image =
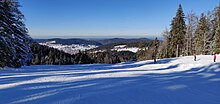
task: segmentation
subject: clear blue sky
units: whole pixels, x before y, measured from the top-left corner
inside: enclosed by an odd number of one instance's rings
[[[192,10],[198,15],[209,10],[213,10],[220,2],[219,0],[20,0],[20,4],[23,5],[21,9],[26,18],[25,22],[29,30],[30,35],[34,38],[52,38],[56,37],[67,38],[92,38],[97,37],[101,38],[116,37],[123,37],[127,38],[132,37],[161,37],[161,33],[166,27],[169,28],[170,23],[171,19],[175,16],[178,6],[181,3],[185,14],[189,13]]]

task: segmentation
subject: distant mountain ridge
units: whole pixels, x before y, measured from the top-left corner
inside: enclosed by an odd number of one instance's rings
[[[133,38],[129,39],[121,38],[112,38],[108,39],[94,40],[89,40],[77,38],[65,39],[57,38],[53,38],[51,39],[33,39],[37,42],[40,43],[44,43],[52,41],[55,41],[57,45],[58,44],[68,45],[77,44],[92,45],[100,46],[114,43],[133,43],[143,41],[148,42],[146,41],[151,41],[151,39],[145,38]]]
[[[109,39],[97,40],[97,42],[99,42],[104,45],[115,43],[131,43],[143,41],[147,42],[145,41],[149,41],[152,39],[144,38],[133,38],[129,39],[121,38],[113,38]]]
[[[68,45],[77,44],[92,45],[101,46],[102,44],[98,42],[91,40],[81,39],[77,38],[65,39],[57,38],[53,38],[51,39],[35,39],[36,42],[40,43],[44,43],[52,41],[55,41],[56,44]]]

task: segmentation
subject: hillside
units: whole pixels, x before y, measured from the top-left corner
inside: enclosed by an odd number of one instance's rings
[[[147,42],[151,40],[152,39],[144,38],[135,38],[131,39],[119,38],[113,38],[109,39],[97,40],[96,41],[104,45],[116,43],[134,43],[142,41]]]
[[[103,44],[100,43],[92,40],[80,39],[75,38],[71,39],[66,39],[55,38],[51,39],[35,39],[36,42],[40,43],[44,43],[48,42],[55,41],[56,44],[68,45],[77,44],[90,45],[94,45],[99,46]]]
[[[121,38],[117,38],[103,39],[99,39],[95,40],[97,39],[92,40],[82,39],[75,38],[69,39],[53,38],[51,39],[33,39],[37,42],[40,43],[44,43],[54,41],[56,42],[56,44],[68,45],[77,44],[92,45],[100,46],[103,45],[112,44],[116,43],[114,44],[125,43],[136,43],[142,41],[147,42],[151,41],[151,39],[145,38],[133,38],[129,39]]]
[[[113,65],[109,64],[92,64],[78,65],[56,66],[28,66],[18,69],[8,69],[0,71],[0,95],[1,97],[0,104],[21,104],[25,103],[32,104],[36,103],[41,104],[49,103],[52,104],[122,104],[219,104],[220,100],[220,60],[213,64],[213,56],[207,55],[197,56],[197,61],[193,61],[193,56],[158,60],[157,64],[150,60],[135,62],[130,62],[117,64]],[[220,59],[219,54],[216,59]]]
[[[91,49],[90,50],[90,51],[94,51],[107,50],[114,50],[118,51],[123,50],[121,51],[125,50],[126,52],[126,49],[129,51],[136,53],[136,50],[135,52],[131,50],[134,49],[138,50],[139,49],[139,45],[141,41],[137,41],[139,42],[120,42],[116,43],[118,42],[114,43],[111,43],[104,45]],[[146,47],[150,46],[150,45],[152,42],[152,40],[147,41],[143,42],[144,46]],[[124,47],[121,47],[122,46]]]
[[[79,52],[80,51],[90,50],[93,51],[100,51],[111,50],[128,51],[135,52],[139,49],[138,48],[140,42],[143,42],[147,45],[145,46],[149,45],[152,40],[151,40],[147,38],[137,38],[131,39],[117,38],[105,39],[99,40],[95,40],[77,39],[65,39],[56,38],[52,39],[35,39],[35,41],[42,45],[44,45],[58,49],[70,54],[75,54]],[[126,45],[126,47],[119,49],[114,49],[115,46],[119,46],[117,45]],[[133,51],[134,50],[136,51]]]

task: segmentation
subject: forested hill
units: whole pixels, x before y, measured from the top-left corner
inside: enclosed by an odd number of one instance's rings
[[[99,42],[104,45],[115,43],[133,43],[143,41],[147,41],[145,42],[150,41],[152,40],[148,38],[133,38],[129,39],[121,38],[113,38],[109,39],[97,40],[97,42]]]
[[[73,55],[66,53],[63,51],[50,47],[36,43],[32,43],[31,46],[32,55],[33,57],[30,64],[35,65],[62,65],[81,64],[85,64],[102,63],[113,64],[122,62],[131,61],[135,61],[137,60],[136,55],[135,53],[129,52],[103,52],[93,53],[81,52],[81,51],[78,53]]]
[[[36,42],[40,43],[44,43],[53,41],[57,44],[67,45],[78,44],[90,45],[94,45],[98,46],[102,45],[102,44],[93,40],[80,39],[76,38],[68,39],[54,38],[50,39],[34,39]]]
[[[99,46],[104,45],[116,43],[132,43],[144,41],[146,42],[151,41],[151,39],[145,38],[132,38],[128,39],[124,38],[118,38],[102,39],[91,39],[93,40],[85,39],[73,38],[69,39],[53,38],[51,39],[33,39],[37,42],[40,43],[44,43],[53,41],[57,43],[56,44],[70,45],[75,44],[93,45]]]

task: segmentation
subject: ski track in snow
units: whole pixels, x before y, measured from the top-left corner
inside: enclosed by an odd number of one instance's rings
[[[26,66],[22,68],[16,69],[7,68],[0,71],[0,104],[74,104],[220,104],[220,61],[213,63],[213,56],[207,55],[197,56],[198,61],[193,61],[193,56],[167,59],[162,59],[155,63],[151,60],[135,62],[126,62],[112,65],[110,64],[65,65],[61,66],[52,65]],[[216,59],[220,59],[219,54]]]

